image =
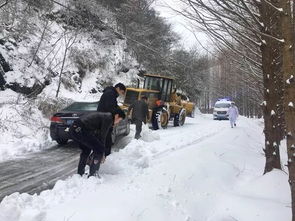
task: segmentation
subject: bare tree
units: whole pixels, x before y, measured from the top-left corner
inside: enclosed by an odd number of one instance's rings
[[[59,75],[59,79],[58,86],[56,94],[56,96],[57,98],[59,93],[62,80],[62,76],[66,59],[67,55],[68,52],[72,45],[75,43],[77,37],[76,33],[75,35],[73,35],[70,34],[72,33],[67,33],[65,30],[64,35],[64,39],[65,45],[63,59]],[[70,35],[71,35],[70,37],[67,36]]]
[[[28,66],[29,67],[30,67],[35,59],[35,57],[36,57],[40,47],[45,35],[46,30],[48,26],[49,21],[47,19],[44,26],[44,28],[41,35],[40,40],[36,49],[34,53],[31,61]]]
[[[285,121],[287,136],[287,146],[288,160],[289,178],[289,182],[291,190],[292,208],[292,221],[295,221],[295,105],[295,84],[294,80],[295,72],[295,57],[294,46],[295,42],[294,35],[294,25],[293,27],[294,19],[291,8],[293,3],[293,1],[279,0],[277,6],[274,3],[273,7],[280,12],[281,26],[281,30],[282,36],[284,40],[282,49],[283,65],[283,71],[284,93],[284,105]]]
[[[263,105],[265,127],[264,131],[266,138],[267,136],[265,151],[266,156],[265,173],[270,171],[274,168],[281,168],[280,162],[278,159],[280,154],[279,149],[280,143],[283,138],[282,135],[281,121],[279,111],[282,104],[282,87],[280,78],[281,74],[281,59],[280,44],[281,36],[278,31],[280,27],[279,16],[279,12],[272,7],[269,2],[263,1],[258,6],[260,14],[260,19],[263,24],[261,31],[266,34],[261,36],[263,44],[261,45],[262,61],[262,66],[264,82],[264,98],[267,103]]]

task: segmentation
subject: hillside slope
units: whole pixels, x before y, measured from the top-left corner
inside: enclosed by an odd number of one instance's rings
[[[30,8],[26,1],[19,1],[15,12],[15,21],[9,23],[9,18],[6,26],[1,26],[0,39],[0,103],[1,107],[0,116],[0,131],[2,135],[0,139],[0,161],[20,153],[46,148],[52,144],[48,136],[49,118],[51,114],[74,100],[79,101],[93,101],[98,100],[104,87],[120,82],[129,85],[136,81],[139,66],[136,60],[128,51],[125,38],[116,34],[111,27],[116,27],[116,23],[112,13],[100,5],[90,5],[93,18],[87,18],[82,14],[77,13],[74,8],[70,10],[59,5],[53,4],[38,8],[34,7]],[[60,89],[57,97],[57,91],[61,79]]]

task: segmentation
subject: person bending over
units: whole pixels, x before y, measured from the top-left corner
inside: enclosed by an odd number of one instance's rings
[[[116,108],[112,113],[94,112],[83,114],[79,119],[75,120],[69,130],[71,138],[78,143],[81,150],[80,158],[78,166],[78,173],[82,176],[85,172],[85,167],[89,156],[92,150],[93,152],[93,159],[90,164],[89,176],[93,176],[97,174],[101,163],[104,158],[106,149],[105,146],[106,138],[109,130],[113,125],[117,125],[121,120],[125,118],[125,114],[120,108]],[[98,131],[98,134],[95,132]]]

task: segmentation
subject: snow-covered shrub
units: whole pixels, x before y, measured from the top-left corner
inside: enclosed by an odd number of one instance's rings
[[[110,61],[109,57],[106,55],[105,56],[101,58],[98,62],[100,68],[102,69],[106,69],[107,65]]]
[[[61,80],[64,87],[66,89],[69,91],[73,91],[78,90],[76,83],[73,78],[73,77],[75,74],[76,73],[72,73],[68,71],[62,74],[62,78]]]
[[[97,80],[97,84],[101,86],[101,88],[105,88],[109,86],[112,86],[113,84],[113,80],[109,77],[104,78],[106,79],[99,79]]]
[[[77,47],[73,47],[71,50],[69,58],[70,56],[72,60],[79,70],[87,71],[87,70],[91,72],[95,70],[95,69],[99,67],[99,65],[97,57],[97,53],[93,50],[89,49],[81,50],[81,49]],[[85,76],[79,76],[82,78]]]

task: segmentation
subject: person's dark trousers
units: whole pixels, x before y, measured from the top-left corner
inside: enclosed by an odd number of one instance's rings
[[[142,121],[137,119],[134,119],[133,121],[136,126],[136,128],[135,139],[139,139],[141,137],[140,133],[141,135],[142,127]]]
[[[111,127],[108,132],[107,137],[106,135],[105,148],[105,156],[107,156],[111,154],[111,148],[113,144],[112,137],[112,135],[113,127]]]
[[[79,144],[79,146],[82,151],[80,155],[80,158],[78,166],[78,171],[76,172],[82,176],[85,172],[85,168],[87,161],[88,158],[91,152],[91,151],[92,150],[87,147],[81,144]]]
[[[78,174],[83,175],[85,171],[85,168],[87,160],[91,152],[92,149],[93,153],[93,160],[91,164],[90,165],[90,169],[89,176],[91,176],[95,175],[98,170],[103,156],[104,146],[101,141],[97,138],[93,132],[83,129],[83,125],[78,121],[79,122],[74,122],[73,124],[70,128],[70,134],[73,140],[79,143],[79,147],[80,147],[82,151],[80,155],[80,158],[78,166]]]

